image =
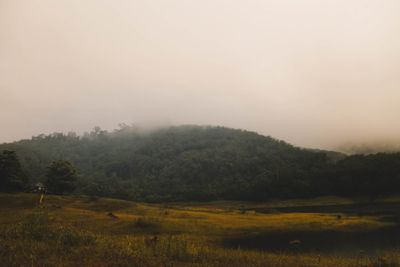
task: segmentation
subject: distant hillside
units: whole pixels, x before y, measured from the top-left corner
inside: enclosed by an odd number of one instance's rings
[[[339,146],[338,146],[337,150],[347,154],[349,155],[354,154],[363,154],[365,155],[379,153],[393,153],[400,152],[400,140],[391,140],[387,141],[372,142],[354,143],[346,143]]]
[[[146,133],[133,127],[125,126],[112,132],[102,131],[99,127],[81,137],[73,133],[66,134],[56,133],[49,135],[41,135],[28,140],[0,145],[0,151],[6,149],[16,151],[24,167],[29,171],[32,182],[42,181],[46,168],[52,160],[62,159],[71,161],[81,175],[78,191],[82,193],[148,201],[183,200],[240,199],[264,199],[274,197],[297,197],[308,195],[309,183],[305,174],[326,165],[329,160],[326,153],[322,151],[315,152],[298,148],[284,142],[252,132],[219,127],[183,126],[165,128]]]

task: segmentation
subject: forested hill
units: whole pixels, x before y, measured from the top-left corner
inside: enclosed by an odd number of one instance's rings
[[[28,140],[0,145],[0,150],[11,150],[16,151],[21,163],[30,175],[32,182],[43,181],[46,168],[53,160],[63,159],[73,163],[81,175],[77,192],[89,194],[122,198],[136,200],[157,201],[232,199],[265,199],[273,197],[300,197],[309,195],[310,178],[308,174],[325,166],[329,160],[325,152],[315,152],[297,148],[285,142],[251,132],[220,127],[183,126],[166,128],[146,133],[133,127],[124,126],[112,132],[102,131],[99,127],[81,137],[73,133],[66,134],[56,133],[49,135],[41,135]]]

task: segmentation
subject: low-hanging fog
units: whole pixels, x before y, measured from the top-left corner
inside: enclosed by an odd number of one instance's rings
[[[400,0],[253,0],[249,1],[229,0],[170,0],[166,1],[92,0],[0,0],[0,142],[7,142],[43,133],[75,131],[81,133],[97,125],[110,131],[120,123],[220,125],[251,130],[278,138],[300,146],[330,148],[343,143],[400,139],[400,15]]]

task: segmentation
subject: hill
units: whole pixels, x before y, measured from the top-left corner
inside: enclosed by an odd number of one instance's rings
[[[0,145],[0,150],[12,150],[17,152],[23,166],[30,174],[32,182],[43,181],[46,168],[52,161],[61,159],[71,161],[76,167],[81,176],[78,188],[79,193],[135,200],[154,201],[204,200],[227,199],[260,200],[277,197],[296,197],[309,196],[310,175],[305,175],[328,164],[329,160],[325,152],[301,149],[279,140],[252,132],[221,127],[184,126],[164,128],[148,132],[132,127],[124,126],[112,132],[104,131],[97,127],[91,132],[81,137],[73,133],[66,134],[58,133],[36,136],[29,140]]]

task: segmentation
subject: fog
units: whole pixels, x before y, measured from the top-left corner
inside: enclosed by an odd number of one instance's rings
[[[74,131],[81,133],[97,125],[106,130],[117,128],[118,123],[220,125],[254,131],[306,147],[332,148],[341,143],[400,138],[400,74],[400,0],[295,0],[253,0],[248,1],[230,0],[170,0],[166,1],[92,0],[0,0],[0,142],[8,142],[44,133]]]

